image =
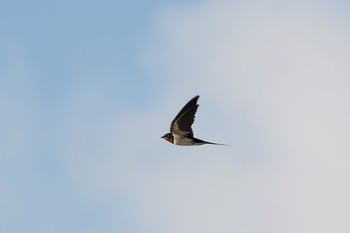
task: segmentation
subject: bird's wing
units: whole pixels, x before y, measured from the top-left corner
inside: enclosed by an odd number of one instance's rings
[[[180,111],[177,115],[172,122],[170,128],[170,133],[181,135],[193,137],[193,132],[191,126],[194,122],[195,114],[199,105],[197,103],[199,96],[197,95],[186,104]]]

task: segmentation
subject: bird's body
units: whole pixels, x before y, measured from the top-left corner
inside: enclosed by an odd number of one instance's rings
[[[191,145],[201,145],[206,143],[208,143],[201,140],[194,138],[195,137],[190,138],[182,135],[178,135],[174,134],[173,137],[174,137],[173,144],[178,145],[188,146]]]
[[[198,139],[193,136],[193,131],[191,127],[194,121],[196,111],[199,105],[197,103],[199,96],[196,96],[188,102],[180,111],[174,119],[171,124],[170,128],[170,132],[161,137],[169,142],[176,145],[186,146],[201,145],[206,144],[221,145],[225,144],[221,144],[209,142]]]

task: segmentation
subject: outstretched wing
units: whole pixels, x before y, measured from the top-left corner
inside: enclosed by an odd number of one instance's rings
[[[174,134],[186,136],[193,137],[193,132],[191,127],[194,121],[195,115],[196,112],[199,105],[197,103],[199,96],[197,95],[186,104],[180,111],[177,115],[172,122],[170,127],[170,131]]]

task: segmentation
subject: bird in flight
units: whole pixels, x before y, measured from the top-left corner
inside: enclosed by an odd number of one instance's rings
[[[193,98],[184,106],[173,120],[170,127],[170,133],[166,133],[162,138],[171,143],[177,145],[185,146],[200,145],[206,144],[219,145],[223,145],[228,146],[228,145],[210,142],[205,141],[194,137],[193,131],[191,127],[194,122],[195,115],[198,107],[197,100],[198,102],[199,94]]]

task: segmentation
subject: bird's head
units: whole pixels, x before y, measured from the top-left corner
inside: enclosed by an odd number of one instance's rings
[[[162,138],[171,143],[173,143],[173,135],[171,133],[167,133],[160,138]]]

